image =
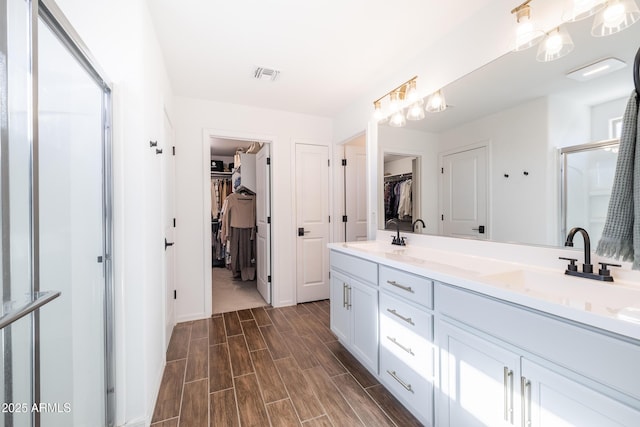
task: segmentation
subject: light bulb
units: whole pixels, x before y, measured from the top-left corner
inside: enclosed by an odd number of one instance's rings
[[[519,51],[527,49],[537,44],[544,36],[544,32],[536,29],[531,18],[531,7],[528,5],[522,5],[522,6],[511,11],[516,14],[515,44],[514,51]]]
[[[604,10],[603,15],[604,20],[603,21],[604,25],[609,28],[617,27],[624,21],[625,13],[625,6],[621,3],[617,3],[609,6]]]
[[[385,117],[384,113],[382,111],[380,101],[376,101],[375,103],[374,101],[374,108],[373,119],[378,122],[382,121]]]
[[[406,125],[406,120],[402,110],[397,110],[391,117],[389,121],[389,125],[393,127],[402,127],[402,126]]]
[[[390,97],[389,112],[394,113],[398,111],[400,107],[400,104],[398,98],[398,93],[394,91],[395,92],[391,92]]]
[[[426,109],[427,112],[439,112],[444,111],[447,107],[444,95],[441,90],[439,90],[432,94],[427,102]]]
[[[425,117],[424,110],[422,107],[421,103],[417,102],[415,102],[409,107],[406,118],[409,120],[420,120],[424,118]]]
[[[592,29],[592,35],[598,37],[611,35],[621,31],[629,27],[640,19],[640,10],[634,0],[611,0],[607,3],[607,7],[596,15]]]
[[[547,62],[555,60],[565,56],[573,50],[574,45],[569,34],[564,27],[558,27],[548,33],[544,41],[540,46],[536,55],[536,59],[541,62]]]
[[[567,0],[567,1],[562,18],[564,22],[575,22],[584,19],[593,15],[605,7],[607,0]]]
[[[409,82],[409,88],[406,95],[406,98],[409,103],[420,102],[421,100],[419,97],[416,87],[416,82],[417,81],[413,80]]]

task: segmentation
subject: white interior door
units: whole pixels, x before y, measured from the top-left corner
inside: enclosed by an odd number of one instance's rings
[[[487,227],[488,213],[487,169],[486,146],[476,148],[446,155],[442,157],[442,167],[441,193],[443,198],[442,203],[442,218],[443,235],[450,236],[473,237],[479,239],[488,239],[488,231]]]
[[[327,246],[329,239],[329,147],[304,144],[296,144],[296,202],[297,224],[297,271],[296,276],[297,298],[298,303],[329,298],[329,254]]]
[[[346,229],[345,231],[346,241],[367,240],[367,180],[366,167],[367,163],[366,154],[366,150],[365,146],[345,145],[345,157],[346,161],[345,172],[345,211],[347,216]]]
[[[162,176],[163,182],[163,222],[164,234],[167,244],[175,243],[174,238],[175,224],[175,157],[173,154],[173,129],[168,119],[165,114],[164,121],[164,152]],[[164,253],[164,283],[165,305],[165,348],[168,346],[175,322],[175,252],[174,246],[166,246]]]
[[[271,304],[271,255],[270,202],[270,148],[269,144],[265,144],[256,156],[256,204],[257,212],[256,216],[257,228],[257,289],[267,303]]]

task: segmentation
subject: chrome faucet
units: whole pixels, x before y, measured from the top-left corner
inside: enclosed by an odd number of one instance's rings
[[[425,228],[426,226],[423,220],[421,219],[416,219],[412,224],[412,230],[415,230],[415,227],[417,223],[421,223],[422,227]]]
[[[610,274],[610,270],[606,267],[610,266],[621,267],[621,265],[602,262],[599,262],[600,268],[597,274],[593,273],[593,266],[591,263],[590,238],[586,230],[580,227],[574,227],[569,231],[564,245],[568,247],[573,247],[573,238],[578,232],[582,235],[584,242],[584,263],[581,273],[578,269],[575,258],[559,257],[561,259],[569,261],[565,274],[580,277],[609,282],[613,282],[613,278]]]
[[[400,236],[400,227],[398,221],[395,219],[391,219],[386,222],[386,226],[387,226],[392,223],[396,225],[396,229],[397,235],[393,237],[392,243],[393,245],[406,246],[405,238]]]

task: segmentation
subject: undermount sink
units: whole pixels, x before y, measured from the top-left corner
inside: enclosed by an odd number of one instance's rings
[[[585,279],[567,276],[561,272],[554,273],[520,269],[480,276],[482,282],[518,292],[531,296],[554,302],[567,306],[583,309],[587,311],[612,313],[630,307],[640,307],[640,289],[617,284],[595,282]]]

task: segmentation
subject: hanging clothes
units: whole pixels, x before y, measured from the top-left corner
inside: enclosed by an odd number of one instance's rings
[[[256,269],[256,243],[255,238],[256,216],[256,202],[255,195],[239,193],[232,193],[226,198],[221,217],[221,240],[228,243],[228,247],[227,251],[230,256],[229,266],[233,273],[234,277],[240,277],[243,281],[255,279]]]
[[[385,214],[385,221],[391,219],[411,220],[413,214],[412,191],[412,184],[411,175],[403,175],[399,177],[387,177],[390,179],[384,183],[383,193]]]

